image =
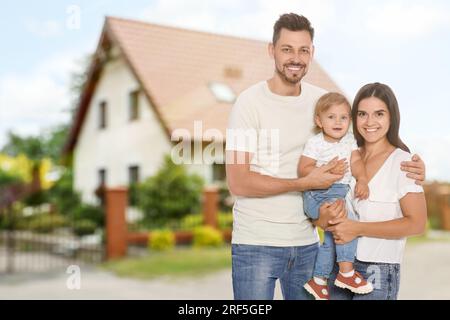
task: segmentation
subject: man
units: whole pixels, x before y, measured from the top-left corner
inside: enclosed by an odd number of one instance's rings
[[[307,18],[292,13],[282,15],[274,26],[273,40],[268,49],[275,63],[275,72],[271,79],[258,83],[240,94],[231,112],[227,134],[227,180],[231,193],[237,197],[233,210],[234,221],[232,239],[232,270],[234,299],[274,299],[275,280],[279,279],[284,299],[311,299],[302,286],[311,278],[318,247],[318,236],[313,224],[304,215],[301,191],[315,189],[326,189],[341,178],[349,165],[343,161],[335,159],[326,165],[315,169],[306,177],[298,178],[297,167],[305,142],[313,133],[313,111],[315,103],[325,90],[300,81],[307,73],[312,61],[314,52],[313,40],[314,30]],[[339,219],[346,216],[345,204],[341,200],[331,204],[324,204],[320,209],[320,218],[313,223],[324,229],[335,219]],[[425,171],[423,162],[416,156],[416,162],[405,163],[405,168],[419,181],[424,181]]]

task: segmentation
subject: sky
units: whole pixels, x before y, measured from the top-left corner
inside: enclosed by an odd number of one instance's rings
[[[17,0],[0,3],[0,37],[1,43],[0,76],[0,147],[5,144],[7,130],[26,135],[35,134],[69,120],[70,94],[69,86],[71,73],[82,71],[84,57],[95,50],[106,15],[267,41],[271,40],[273,24],[281,13],[292,12],[302,14],[309,18],[316,31],[314,43],[316,48],[315,59],[336,82],[349,98],[353,98],[359,88],[366,83],[378,81],[388,84],[396,93],[401,113],[401,137],[411,150],[419,154],[426,163],[428,180],[450,181],[450,101],[449,97],[450,73],[450,2],[446,0],[409,0],[246,0],[157,0],[151,1],[135,0],[129,1],[109,0],[83,1],[49,0],[33,1]]]

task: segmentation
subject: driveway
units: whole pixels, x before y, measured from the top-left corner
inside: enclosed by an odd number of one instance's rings
[[[70,275],[66,273],[66,269],[61,269],[54,272],[41,274],[0,275],[0,300],[7,299],[136,299],[213,300],[225,300],[232,299],[231,270],[229,269],[199,278],[176,279],[162,278],[155,280],[139,280],[120,278],[110,273],[91,267],[81,267],[80,289],[69,290],[67,286],[67,281]],[[429,242],[417,244],[408,244],[403,264],[401,289],[399,299],[450,299],[450,277],[447,272],[450,268],[450,242]],[[281,299],[281,292],[277,284],[275,299]]]

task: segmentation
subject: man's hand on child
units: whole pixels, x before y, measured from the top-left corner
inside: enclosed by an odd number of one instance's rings
[[[332,184],[341,179],[342,179],[343,175],[339,175],[330,173],[330,171],[334,166],[337,161],[337,157],[331,161],[323,166],[314,168],[305,178],[309,181],[308,185],[309,185],[308,189],[314,190],[319,189],[325,189],[329,188]]]
[[[343,175],[347,172],[348,168],[348,164],[346,161],[346,159],[343,159],[337,160],[337,158],[333,159],[332,161],[334,161],[336,159],[336,163],[335,165],[329,172],[336,175]]]
[[[368,184],[366,181],[360,180],[356,182],[355,191],[355,197],[360,199],[363,200],[367,199],[369,196],[369,189]]]

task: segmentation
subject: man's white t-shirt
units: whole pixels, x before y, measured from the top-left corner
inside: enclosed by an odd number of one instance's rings
[[[332,142],[326,141],[322,132],[310,138],[307,142],[304,148],[303,155],[309,158],[316,160],[316,166],[319,167],[326,164],[334,158],[338,156],[339,160],[346,159],[347,163],[350,164],[351,158],[351,154],[354,150],[358,150],[357,142],[351,132],[347,132],[346,135],[336,142]],[[347,170],[343,178],[335,183],[344,184],[350,184],[352,178],[352,174],[351,170]]]
[[[305,142],[313,135],[314,123],[313,118],[315,103],[327,91],[304,82],[300,85],[302,89],[300,96],[279,96],[270,91],[267,81],[261,81],[241,93],[232,109],[227,132],[226,151],[236,151],[249,152],[254,154],[250,165],[250,169],[261,174],[279,178],[290,179],[297,179],[297,167]],[[316,230],[304,213],[301,192],[292,192],[274,196],[261,198],[237,197],[233,209],[233,223],[232,244],[240,244],[278,246],[300,246],[312,244],[318,242],[318,236]]]
[[[361,222],[375,222],[388,221],[404,217],[403,216],[400,204],[400,200],[408,193],[424,193],[423,187],[415,184],[414,180],[407,177],[405,172],[401,171],[401,167],[400,163],[403,161],[411,161],[411,154],[398,148],[391,154],[369,183],[370,194],[368,200],[362,200],[354,199],[354,208],[359,214]],[[381,239],[377,238],[361,237],[358,241],[356,257],[360,261],[380,263],[401,263],[403,256],[406,239]],[[354,183],[352,183],[352,189],[354,189]]]

